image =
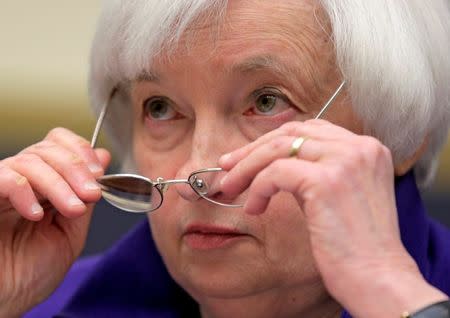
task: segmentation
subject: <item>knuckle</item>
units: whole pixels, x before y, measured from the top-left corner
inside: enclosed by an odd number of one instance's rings
[[[296,135],[298,130],[299,123],[297,122],[289,122],[284,124],[279,128],[283,131],[288,135]]]
[[[382,145],[380,141],[374,137],[370,136],[362,136],[361,139],[362,142],[365,146],[365,148],[373,152],[374,153],[380,148],[381,148]]]
[[[45,139],[55,139],[57,137],[63,135],[61,134],[65,134],[69,131],[65,128],[61,127],[58,127],[51,129],[48,133]]]
[[[372,138],[372,145],[371,145],[373,153],[377,158],[381,158],[385,159],[391,157],[391,153],[388,147],[387,147],[382,143],[378,139]]]
[[[37,152],[48,151],[59,146],[54,142],[49,140],[45,140],[45,139],[41,141],[22,150],[19,154],[26,154],[33,153]]]
[[[0,163],[0,194],[1,192],[3,197],[5,195],[7,196],[16,191],[22,188],[29,187],[29,182],[27,178],[11,169],[9,166]]]
[[[22,153],[15,156],[15,163],[21,165],[31,165],[40,164],[43,162],[41,158],[37,155],[33,153]]]
[[[10,159],[3,159],[5,160],[0,161],[0,175],[2,175],[6,173],[11,169],[4,163],[6,162],[8,162],[6,161]]]
[[[381,150],[381,154],[380,152],[381,157],[385,160],[390,164],[392,164],[393,160],[392,154],[390,149],[384,145],[382,145]]]
[[[42,140],[34,145],[34,149],[35,148],[39,150],[47,150],[55,148],[59,147],[58,146],[58,144],[50,140]]]
[[[390,157],[392,156],[391,151],[386,145],[382,144],[381,145],[381,149],[382,155]]]
[[[90,151],[92,149],[89,142],[85,139],[81,137],[79,137],[76,142],[78,146],[84,150],[88,150]]]
[[[0,163],[0,176],[4,182],[5,181],[8,182],[12,177],[14,173],[13,174],[13,170],[7,165],[3,163],[5,162],[3,161],[1,162]]]
[[[342,151],[339,156],[337,165],[334,165],[340,170],[344,170],[341,172],[349,174],[356,170],[356,169],[360,169],[363,164],[364,166],[364,157],[360,146],[353,144],[347,143],[349,144],[342,144]]]
[[[333,189],[338,189],[341,187],[343,180],[348,177],[348,170],[344,165],[340,164],[338,165],[334,165],[324,173],[323,177],[326,181],[329,187]]]
[[[285,150],[286,152],[287,142],[286,144],[286,139],[281,137],[277,137],[277,138],[272,139],[269,143],[271,149],[276,151],[281,150]]]
[[[369,165],[373,165],[377,163],[380,159],[383,160],[386,158],[386,148],[377,138],[366,136],[362,138],[362,143],[361,147],[358,147],[359,161],[362,164]]]
[[[0,162],[0,175],[6,175],[11,173],[12,172],[12,168],[10,168],[14,165],[14,161],[16,156],[11,157],[4,159],[1,161]]]
[[[273,176],[275,171],[277,171],[277,169],[275,166],[276,161],[270,164],[264,169],[262,170],[257,174],[256,175],[251,183],[253,186],[257,185],[259,186],[263,180],[267,181],[270,176]]]
[[[391,169],[393,166],[393,160],[391,152],[388,147],[387,147],[380,142],[374,154],[373,165],[374,167],[386,169]]]
[[[359,169],[367,164],[370,155],[367,150],[364,146],[360,146],[362,147],[356,147],[346,152],[343,156],[344,160],[342,161],[342,165],[343,169],[344,167],[349,171],[356,170],[354,169]]]
[[[314,174],[309,175],[308,186],[308,191],[304,192],[305,199],[315,201],[319,200],[323,200],[325,195],[331,191],[328,190],[332,184],[328,182],[328,176],[329,174],[326,169],[317,169]]]
[[[262,171],[258,174],[255,177],[251,183],[250,187],[252,192],[255,189],[260,188],[265,180],[266,180],[268,173],[265,169],[264,171]]]

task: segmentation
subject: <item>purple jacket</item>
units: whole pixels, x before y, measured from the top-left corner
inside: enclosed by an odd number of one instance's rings
[[[58,289],[44,302],[26,314],[25,318],[62,317],[66,318],[81,317],[85,318],[146,317],[200,317],[198,306],[192,298],[170,277],[154,244],[147,221],[144,221],[106,252],[101,255],[83,259],[75,263]],[[427,216],[412,173],[396,180],[396,195],[402,241],[419,266],[422,273],[428,282],[450,295],[450,231]],[[341,318],[352,318],[345,310]]]

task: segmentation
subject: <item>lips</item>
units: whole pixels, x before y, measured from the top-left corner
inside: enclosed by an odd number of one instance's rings
[[[190,248],[200,250],[208,250],[213,249],[224,248],[236,243],[241,239],[245,238],[247,235],[235,229],[211,225],[201,224],[195,224],[187,227],[187,228],[183,236],[184,241]]]

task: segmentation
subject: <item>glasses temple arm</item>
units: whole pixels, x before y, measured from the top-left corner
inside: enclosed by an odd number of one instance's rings
[[[91,141],[91,147],[94,148],[97,142],[98,136],[105,118],[107,111],[109,105],[111,100],[115,93],[116,93],[117,89],[118,88],[114,87],[111,92],[108,99],[107,100],[103,105],[92,136]]]
[[[336,98],[340,93],[344,86],[346,82],[345,79],[336,90],[335,93],[334,93],[323,107],[319,113],[315,118],[316,119],[320,119],[323,114],[325,113],[329,106],[333,103]]]

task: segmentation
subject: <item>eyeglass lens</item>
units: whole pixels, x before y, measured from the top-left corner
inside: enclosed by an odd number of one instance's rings
[[[118,208],[129,212],[140,213],[152,211],[157,209],[161,206],[163,199],[161,191],[149,180],[135,175],[117,174],[103,176],[97,180],[102,190],[102,194],[104,199],[114,206]]]
[[[161,189],[165,187],[164,180],[156,184],[149,179],[137,175],[117,174],[100,177],[97,181],[101,187],[104,199],[117,208],[130,212],[139,213],[150,212],[156,210],[162,205],[163,199],[163,195]],[[226,173],[219,168],[213,168],[200,170],[191,174],[187,180],[180,180],[176,182],[172,180],[167,183],[188,183],[194,192],[200,197],[218,205],[229,207],[241,207],[245,201],[245,193],[240,195],[236,198],[227,197],[220,190],[220,181]]]

